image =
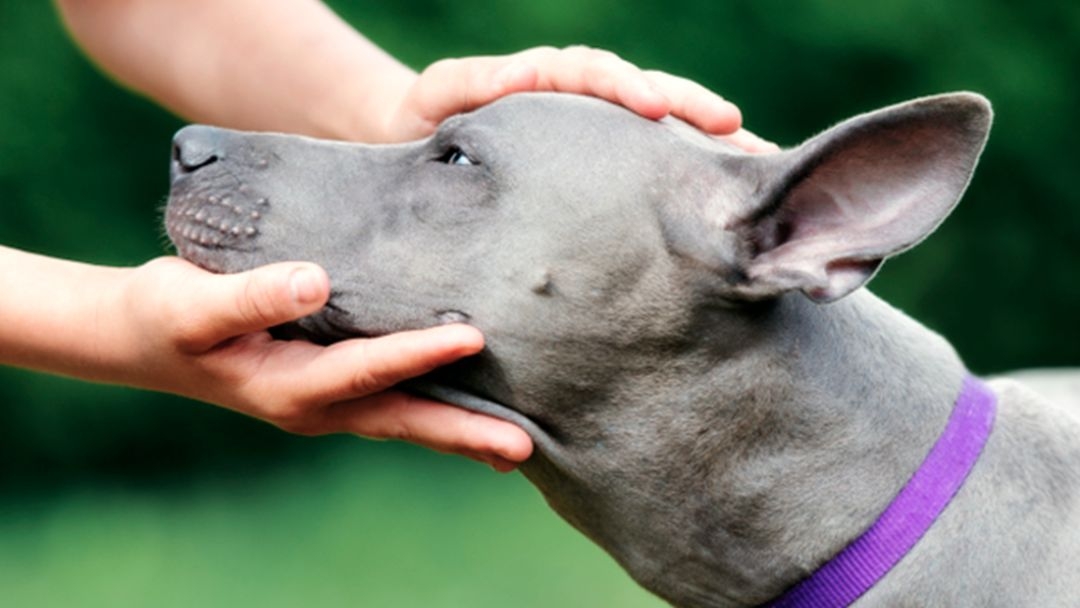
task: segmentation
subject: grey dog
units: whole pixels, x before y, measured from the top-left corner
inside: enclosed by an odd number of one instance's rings
[[[793,149],[751,156],[674,120],[650,121],[602,101],[569,95],[521,94],[447,121],[429,139],[401,145],[371,146],[196,126],[183,129],[174,139],[172,192],[166,214],[168,232],[181,255],[212,271],[233,272],[276,261],[304,259],[326,267],[334,289],[325,309],[287,328],[290,336],[327,342],[455,322],[471,323],[487,336],[484,352],[425,377],[413,389],[514,421],[530,433],[539,449],[521,468],[560,515],[610,553],[642,586],[683,608],[766,604],[816,571],[872,525],[912,476],[944,429],[965,378],[965,366],[948,342],[861,288],[887,257],[914,246],[942,222],[965,190],[988,134],[992,114],[985,98],[961,92],[916,100],[851,118]],[[1012,378],[990,381],[998,409],[992,432],[961,489],[913,549],[857,602],[859,606],[1080,606],[1080,392],[1075,374],[1029,376],[1033,384],[1061,397],[1055,402]]]

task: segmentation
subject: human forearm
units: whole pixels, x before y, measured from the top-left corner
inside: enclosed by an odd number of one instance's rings
[[[370,141],[385,140],[384,125],[417,75],[363,37],[317,0],[188,0],[181,2],[154,0],[56,0],[68,28],[91,57],[121,82],[147,95],[187,119],[243,129],[286,131],[324,137]]]
[[[124,273],[122,269],[101,267],[49,258],[0,246],[0,292],[6,295],[0,299],[0,363],[94,380],[103,380],[103,366],[109,365],[103,359],[99,334],[102,330],[101,301],[113,294]]]
[[[404,141],[428,136],[445,117],[476,108],[510,93],[541,90],[593,95],[624,106],[645,117],[658,119],[670,113],[713,135],[728,135],[732,143],[749,151],[775,151],[776,147],[739,128],[742,119],[736,107],[696,83],[656,71],[644,71],[609,52],[583,47],[538,47],[510,55],[437,61],[418,75],[366,39],[317,0],[56,0],[71,32],[91,57],[118,79],[188,119],[241,129],[280,131],[373,143]]]

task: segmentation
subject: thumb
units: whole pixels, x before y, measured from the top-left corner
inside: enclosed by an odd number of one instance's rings
[[[190,291],[182,349],[194,352],[204,352],[230,338],[261,331],[311,314],[322,308],[329,296],[329,278],[321,267],[308,263],[277,263],[241,273],[225,275],[208,275],[200,279],[198,286]]]

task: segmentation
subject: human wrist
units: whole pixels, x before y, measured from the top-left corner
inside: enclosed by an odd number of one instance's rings
[[[161,256],[136,267],[115,269],[112,280],[105,286],[97,303],[99,308],[96,340],[99,345],[97,360],[99,377],[89,379],[166,392],[181,392],[175,384],[178,369],[171,369],[167,361],[174,352],[174,346],[170,341],[179,326],[183,326],[184,311],[176,302],[183,299],[181,291],[192,287],[185,284],[177,268],[186,264],[177,258]]]
[[[302,82],[310,89],[292,96],[306,106],[310,134],[344,140],[371,143],[389,142],[389,124],[406,93],[417,78],[417,73],[365,37],[322,3],[314,3],[315,10],[307,12],[304,22],[309,42],[302,47],[307,59],[293,64],[308,67]]]
[[[87,309],[85,313],[89,321],[85,327],[81,338],[86,350],[81,368],[68,373],[82,379],[113,384],[134,385],[133,379],[143,361],[140,353],[139,344],[150,337],[141,334],[135,323],[130,304],[133,298],[131,293],[132,279],[139,268],[121,267],[91,267],[94,275],[91,279],[93,298],[86,300],[82,306]]]

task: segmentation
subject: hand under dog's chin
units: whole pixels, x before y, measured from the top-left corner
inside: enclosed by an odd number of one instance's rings
[[[399,386],[405,391],[452,404],[464,408],[518,423],[529,419],[513,406],[510,393],[499,389],[497,368],[488,353],[466,358],[442,367],[422,376],[404,382]],[[318,313],[295,322],[269,328],[270,333],[275,339],[288,340],[304,340],[316,344],[327,345],[353,338],[376,338],[393,332],[382,330],[364,330],[340,324],[340,319],[336,320],[332,310]]]

